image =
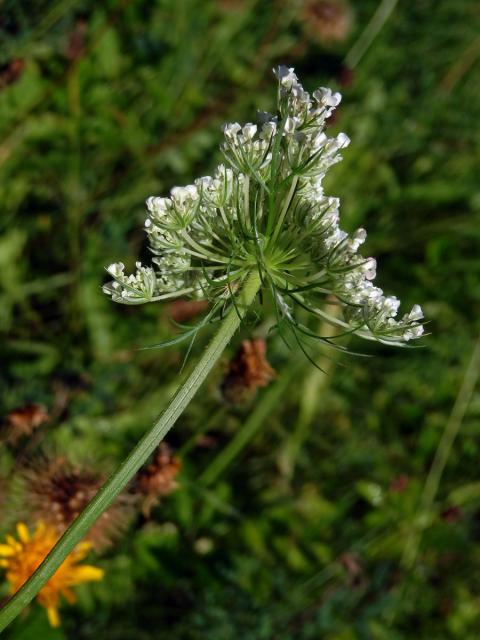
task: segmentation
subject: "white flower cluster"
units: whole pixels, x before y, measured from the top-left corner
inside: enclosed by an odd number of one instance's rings
[[[260,134],[256,137],[258,130],[257,125],[249,123],[243,126],[237,123],[226,124],[223,129],[226,142],[222,146],[222,150],[225,154],[230,164],[238,171],[247,174],[254,172],[265,177],[267,168],[272,159],[271,146],[271,140],[276,132],[276,123],[270,121],[263,124],[260,131]]]
[[[410,312],[396,320],[400,305],[400,300],[394,296],[385,296],[381,288],[375,286],[372,281],[376,278],[376,260],[371,257],[365,259],[357,253],[359,247],[366,240],[366,233],[365,229],[358,229],[350,238],[336,226],[331,235],[327,236],[326,242],[343,248],[343,257],[339,262],[341,271],[333,290],[338,298],[346,303],[345,315],[351,324],[357,325],[360,329],[366,327],[371,333],[387,341],[407,341],[423,336],[424,327],[418,322],[424,317],[420,305],[414,305]],[[351,267],[342,273],[342,266]],[[335,241],[331,240],[335,235]]]
[[[330,167],[342,159],[340,152],[351,142],[343,132],[331,139],[324,132],[326,121],[341,101],[341,95],[326,88],[319,88],[311,95],[304,90],[292,68],[280,67],[275,72],[278,82],[278,108],[276,114],[260,113],[258,124],[227,123],[223,128],[224,140],[221,149],[225,159],[212,176],[201,177],[193,185],[172,188],[169,197],[152,197],[147,200],[148,215],[145,224],[155,267],[144,267],[137,262],[137,273],[126,277],[122,262],[107,268],[114,280],[103,288],[116,301],[131,304],[163,299],[179,295],[188,295],[218,300],[232,296],[252,269],[258,269],[270,290],[279,315],[295,326],[295,301],[303,308],[322,315],[320,302],[327,296],[335,296],[344,309],[344,320],[339,321],[342,326],[364,337],[400,344],[423,334],[422,311],[418,305],[398,320],[399,301],[394,296],[386,296],[373,283],[376,273],[376,260],[363,257],[357,252],[367,237],[363,228],[350,235],[340,228],[339,199],[324,195],[322,180]]]
[[[125,265],[121,262],[110,265],[107,270],[114,279],[112,282],[104,286],[104,292],[108,293],[116,301],[128,304],[139,304],[143,303],[145,299],[150,299],[154,294],[157,284],[157,277],[151,267],[143,267],[140,262],[136,263],[137,270],[136,274],[126,275],[124,273]]]
[[[308,213],[304,221],[309,222],[311,234],[309,239],[310,251],[317,258],[316,262],[324,262],[325,268],[321,278],[322,287],[329,289],[345,306],[344,313],[350,324],[366,337],[370,334],[388,342],[408,341],[421,336],[425,330],[420,323],[423,313],[419,305],[415,305],[410,312],[395,320],[401,303],[396,297],[384,295],[382,290],[373,284],[376,274],[376,260],[370,257],[365,259],[357,253],[367,236],[365,229],[359,229],[350,236],[339,227],[339,199],[324,196],[322,181],[329,167],[342,159],[338,152],[350,143],[348,136],[342,132],[332,139],[327,137],[323,130],[325,121],[341,101],[341,95],[323,87],[313,93],[313,101],[308,93],[304,90],[292,68],[280,67],[276,72],[279,83],[279,111],[284,117],[288,134],[295,134],[289,144],[288,155],[290,167],[300,175],[300,186],[297,197],[299,203],[303,203]]]

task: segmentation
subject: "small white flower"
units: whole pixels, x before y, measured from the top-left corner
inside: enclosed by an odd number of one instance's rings
[[[346,232],[337,227],[325,238],[324,242],[327,249],[331,249],[341,244],[348,236]]]
[[[374,258],[370,257],[365,262],[362,266],[362,271],[364,275],[367,280],[371,280],[375,279],[376,275],[377,263]]]
[[[195,185],[201,190],[207,190],[213,186],[213,178],[210,176],[205,176],[195,180]]]
[[[341,148],[346,148],[350,143],[350,138],[344,133],[342,132],[337,135],[336,139],[339,150]]]
[[[225,124],[223,128],[223,132],[226,138],[230,140],[235,141],[237,140],[238,133],[240,132],[242,128],[240,124],[238,123],[228,123],[230,124]]]
[[[107,271],[114,277],[118,277],[122,276],[125,268],[125,265],[121,262],[117,262],[119,263],[114,263],[110,264],[107,268]]]
[[[397,313],[400,305],[400,300],[394,296],[387,296],[384,300],[382,306],[382,310],[386,315],[390,317],[394,317]]]
[[[276,122],[272,122],[270,121],[263,124],[260,135],[260,138],[264,140],[269,140],[275,135],[277,128]]]
[[[336,92],[334,93],[328,88],[321,87],[313,93],[313,96],[316,101],[321,104],[330,107],[337,107],[340,103],[342,97],[340,93]]]
[[[422,320],[424,316],[423,311],[420,305],[416,304],[412,307],[412,308],[408,315],[408,319],[411,321],[417,321]]]
[[[424,327],[421,325],[417,325],[419,326],[413,326],[407,329],[403,334],[403,339],[406,341],[419,338],[423,335],[424,331]]]
[[[246,141],[247,140],[252,140],[254,137],[257,131],[257,125],[249,123],[247,123],[242,129],[242,133]]]
[[[356,253],[361,245],[365,242],[367,235],[365,229],[359,227],[354,233],[350,239],[348,245],[349,249],[352,253]]]
[[[294,68],[289,68],[282,65],[273,70],[275,75],[283,87],[290,88],[299,81],[294,71]]]
[[[284,128],[285,133],[289,134],[293,134],[294,133],[297,126],[297,119],[295,118],[289,117],[285,119]]]
[[[171,209],[172,202],[170,198],[158,197],[152,196],[147,199],[146,203],[148,210],[154,215],[158,217],[164,216],[169,209]]]
[[[185,203],[194,199],[198,196],[198,192],[196,186],[192,185],[189,185],[184,187],[175,187],[171,189],[171,194],[172,198],[177,204],[184,205]]]
[[[315,135],[311,136],[310,143],[313,151],[315,152],[319,150],[324,147],[328,139],[325,133],[323,131]]]

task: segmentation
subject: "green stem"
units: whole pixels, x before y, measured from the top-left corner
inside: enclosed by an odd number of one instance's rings
[[[192,372],[176,392],[170,403],[150,430],[139,442],[74,522],[70,526],[35,572],[0,612],[0,633],[27,606],[84,536],[95,522],[110,505],[152,453],[171,428],[182,413],[202,384],[238,328],[245,313],[254,300],[260,286],[260,275],[255,271],[248,276],[236,302],[225,317],[202,357]]]

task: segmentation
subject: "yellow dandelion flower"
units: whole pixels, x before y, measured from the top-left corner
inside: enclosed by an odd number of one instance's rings
[[[16,527],[18,540],[10,535],[6,535],[6,544],[0,544],[0,566],[6,570],[6,578],[10,585],[10,591],[13,596],[38,567],[58,540],[56,529],[41,522],[37,524],[35,532],[31,535],[25,523],[18,523]],[[37,596],[38,601],[46,610],[50,624],[54,627],[59,627],[60,619],[58,611],[61,595],[70,604],[75,603],[76,597],[71,588],[83,582],[102,580],[105,571],[95,566],[78,564],[84,559],[91,547],[91,542],[81,542],[76,548],[65,560],[55,573],[39,592]]]

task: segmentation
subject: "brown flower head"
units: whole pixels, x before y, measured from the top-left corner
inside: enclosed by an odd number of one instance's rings
[[[275,372],[266,359],[266,344],[265,340],[258,338],[243,341],[237,353],[229,364],[229,367],[221,386],[222,394],[226,401],[237,405],[246,403],[253,398],[258,388],[267,386],[275,376]]]
[[[60,535],[81,512],[95,495],[104,482],[102,473],[72,463],[64,457],[47,457],[24,471],[27,504],[31,513],[36,519],[54,527]],[[100,550],[110,545],[115,537],[125,529],[129,521],[130,509],[125,498],[121,496],[96,522],[87,536],[93,547]]]
[[[323,44],[327,44],[344,41],[348,36],[351,30],[353,19],[352,9],[346,1],[342,0],[306,0],[303,10],[302,17],[302,25],[306,35],[310,40]]]
[[[15,409],[9,413],[6,419],[8,430],[7,439],[10,443],[14,444],[24,436],[29,436],[39,427],[49,420],[49,415],[43,405],[35,403],[31,403]]]
[[[146,518],[150,517],[151,509],[159,503],[161,497],[168,495],[178,487],[176,479],[181,467],[181,460],[177,457],[173,455],[171,449],[167,444],[162,442],[157,449],[151,463],[139,471],[134,481],[133,490],[140,502],[142,511]]]

